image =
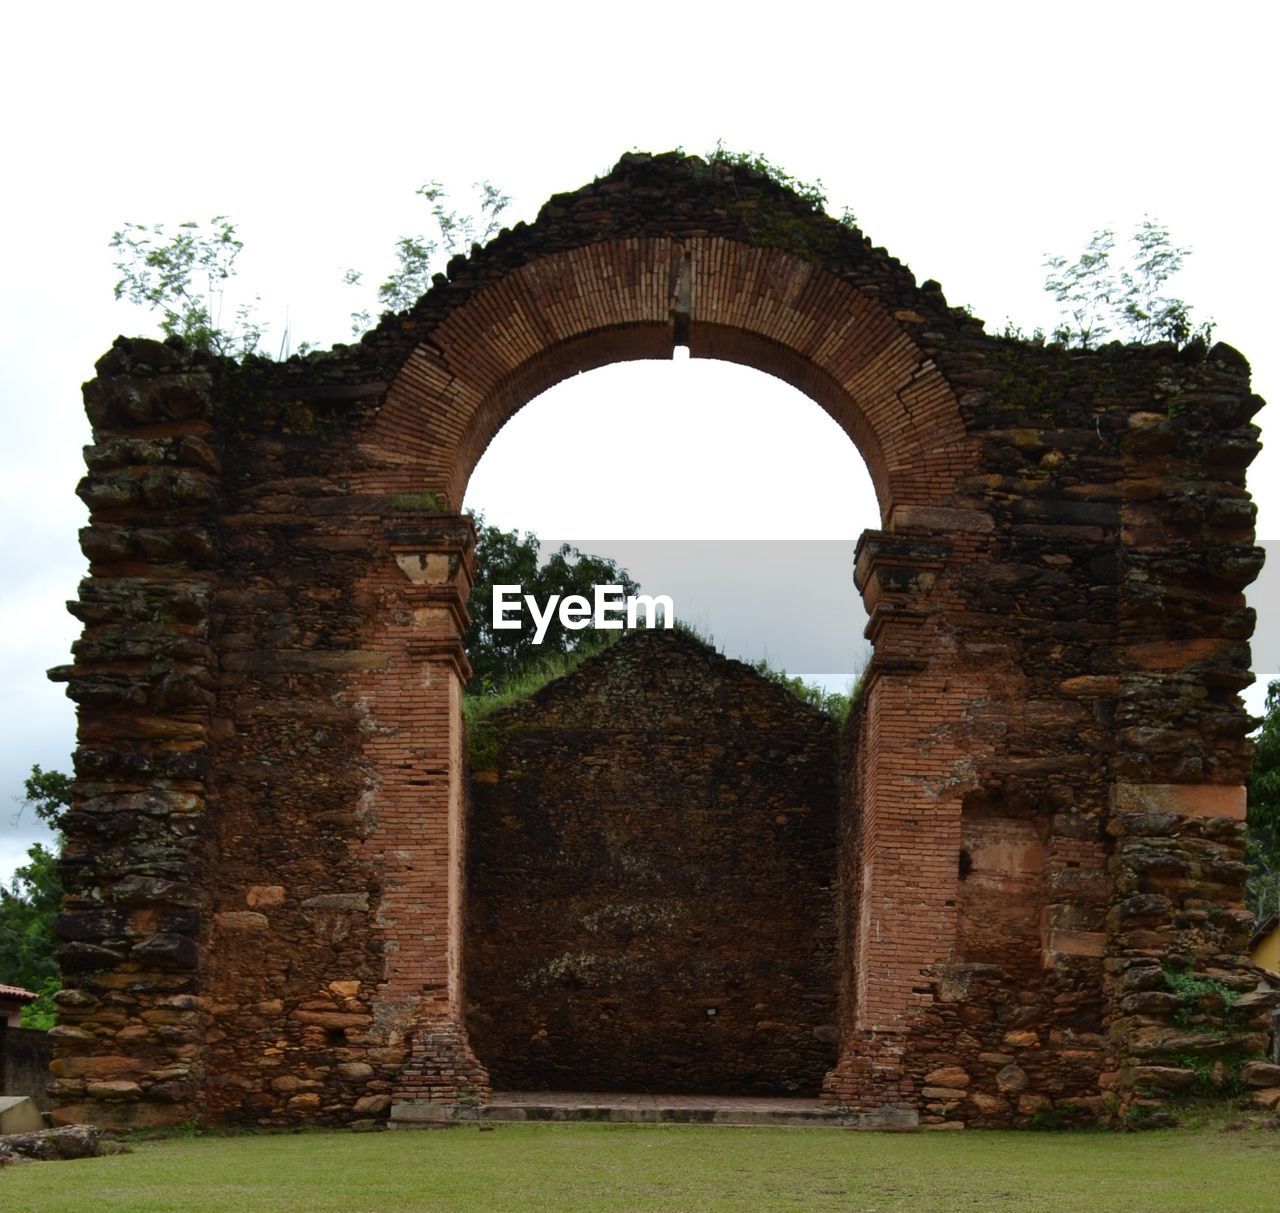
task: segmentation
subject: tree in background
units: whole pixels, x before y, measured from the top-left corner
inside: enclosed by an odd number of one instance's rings
[[[53,1027],[55,1012],[52,996],[61,986],[55,952],[58,945],[54,927],[61,909],[62,889],[57,869],[61,835],[52,850],[37,842],[28,851],[29,863],[17,869],[9,886],[0,885],[0,981],[18,985],[38,993],[41,998],[22,1009],[22,1026],[44,1029]],[[70,799],[71,777],[56,771],[44,772],[37,764],[25,784],[25,806],[56,830]]]
[[[585,554],[569,544],[562,544],[546,563],[539,567],[540,542],[534,534],[508,531],[486,524],[478,512],[475,578],[468,602],[471,621],[464,641],[474,674],[467,693],[474,695],[497,694],[544,663],[599,646],[616,633],[599,633],[591,629],[569,630],[553,617],[541,645],[534,645],[535,630],[527,611],[521,613],[521,629],[493,629],[492,589],[495,584],[516,584],[543,605],[554,595],[580,594],[591,600],[596,584],[617,584],[627,596],[639,592],[639,585],[613,559]]]
[[[1248,905],[1260,922],[1280,909],[1280,681],[1271,681],[1268,687],[1263,723],[1255,739],[1254,761],[1248,787],[1248,860],[1251,872],[1247,888]]]
[[[1097,230],[1075,262],[1059,255],[1045,260],[1049,272],[1044,285],[1060,305],[1061,317],[1053,338],[1071,347],[1090,348],[1115,339],[1131,342],[1171,341],[1181,346],[1196,336],[1207,341],[1213,330],[1213,322],[1193,323],[1190,307],[1182,300],[1164,293],[1169,280],[1179,271],[1191,250],[1173,245],[1168,228],[1145,216],[1131,236],[1131,249],[1127,263],[1118,265],[1115,259],[1116,239],[1112,229]]]

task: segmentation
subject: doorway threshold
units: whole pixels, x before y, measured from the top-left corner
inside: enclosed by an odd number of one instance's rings
[[[487,1104],[446,1104],[423,1101],[400,1101],[392,1105],[390,1123],[391,1128],[429,1127],[460,1123],[589,1122],[650,1124],[702,1124],[732,1126],[821,1127],[903,1132],[918,1129],[918,1113],[913,1109],[889,1106],[867,1111],[840,1109],[815,1099],[779,1097],[558,1091],[554,1092],[495,1092]]]

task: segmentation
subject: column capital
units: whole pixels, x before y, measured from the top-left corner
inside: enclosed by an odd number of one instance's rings
[[[386,526],[387,549],[413,588],[409,591],[423,620],[421,635],[411,648],[414,656],[426,661],[450,661],[465,684],[472,674],[462,643],[470,622],[467,602],[473,582],[476,532],[471,515],[434,515],[423,518],[389,520]],[[434,617],[447,623],[431,622]]]

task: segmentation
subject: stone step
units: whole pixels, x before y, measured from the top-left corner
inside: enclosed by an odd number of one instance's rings
[[[465,1123],[584,1122],[652,1124],[706,1124],[728,1126],[820,1127],[900,1132],[918,1129],[918,1114],[912,1109],[884,1107],[864,1112],[841,1110],[806,1099],[760,1099],[726,1096],[675,1096],[622,1094],[524,1093],[498,1093],[490,1102],[445,1104],[422,1101],[398,1101],[391,1106],[391,1128],[437,1127]]]

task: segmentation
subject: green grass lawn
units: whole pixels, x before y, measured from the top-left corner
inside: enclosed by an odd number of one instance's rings
[[[9,1167],[0,1172],[0,1208],[7,1213],[164,1213],[207,1210],[219,1213],[348,1213],[608,1211],[856,1210],[861,1213],[993,1210],[1141,1213],[1271,1213],[1280,1207],[1280,1130],[1157,1131],[1143,1134],[970,1132],[885,1135],[828,1130],[560,1124],[356,1134],[345,1132],[181,1138],[135,1144],[130,1154],[90,1160]]]

